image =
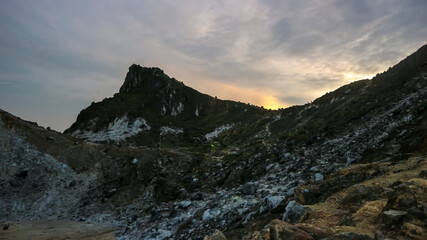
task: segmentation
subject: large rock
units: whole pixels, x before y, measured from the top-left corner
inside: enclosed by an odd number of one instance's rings
[[[279,207],[279,205],[283,206],[283,207],[281,207],[282,210],[277,209],[279,210],[277,211],[283,211],[285,197],[283,196],[270,196],[265,198],[265,202],[267,206],[267,207],[270,211],[273,210],[274,210]]]
[[[292,224],[295,224],[305,220],[309,217],[311,210],[311,209],[302,205],[298,203],[294,200],[293,200],[286,205],[286,210],[282,218],[282,220],[286,221]]]
[[[403,220],[407,213],[403,211],[393,210],[389,210],[387,211],[386,211],[381,214],[381,218],[384,224],[388,227],[396,227],[401,225],[403,221]]]
[[[293,225],[283,221],[277,220],[273,220],[270,224],[270,240],[314,240],[314,239],[310,234],[299,228]]]

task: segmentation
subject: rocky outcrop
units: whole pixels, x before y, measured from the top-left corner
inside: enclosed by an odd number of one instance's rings
[[[138,65],[134,64],[130,66],[124,82],[119,91],[121,93],[125,93],[130,92],[136,89],[143,89],[149,92],[156,92],[156,88],[160,88],[159,87],[162,83],[156,79],[160,79],[165,76],[164,71],[159,68],[154,67],[152,68],[142,67]]]

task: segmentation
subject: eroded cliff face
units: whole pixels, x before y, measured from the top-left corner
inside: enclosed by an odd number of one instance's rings
[[[108,223],[118,226],[116,237],[120,239],[204,239],[273,239],[324,239],[380,239],[384,236],[395,239],[425,239],[427,235],[425,220],[427,215],[427,47],[425,46],[394,67],[370,80],[358,81],[344,86],[308,104],[277,111],[269,111],[245,104],[221,100],[204,95],[167,76],[160,69],[131,66],[121,89],[114,97],[95,103],[80,113],[76,123],[63,134],[41,128],[33,123],[24,121],[5,112],[0,112],[0,149],[1,176],[0,221],[5,222],[20,220],[61,219]]]

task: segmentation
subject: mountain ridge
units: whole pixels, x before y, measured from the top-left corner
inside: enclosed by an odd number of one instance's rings
[[[93,104],[81,112],[76,121],[65,133],[77,135],[84,137],[90,135],[90,131],[95,133],[110,126],[115,126],[114,121],[123,121],[129,124],[137,117],[139,122],[143,120],[149,123],[145,127],[150,126],[150,130],[137,132],[149,141],[136,140],[136,144],[155,145],[160,141],[158,134],[164,132],[159,129],[169,129],[168,133],[176,133],[173,142],[165,144],[176,144],[176,142],[188,142],[184,145],[192,144],[191,140],[196,138],[203,139],[207,135],[224,126],[239,125],[241,132],[246,128],[250,128],[251,122],[260,122],[269,116],[280,115],[284,112],[294,112],[290,109],[299,109],[309,106],[330,106],[328,110],[322,112],[329,113],[334,112],[334,119],[325,116],[312,125],[322,128],[326,125],[332,126],[332,122],[343,124],[351,118],[357,118],[376,108],[379,103],[375,101],[364,101],[374,99],[376,95],[385,95],[390,90],[402,85],[415,73],[421,71],[427,71],[425,62],[427,45],[422,47],[387,71],[377,75],[371,80],[360,80],[343,86],[314,100],[309,104],[296,106],[276,111],[270,111],[247,104],[226,100],[221,100],[199,92],[168,76],[158,67],[148,68],[134,64],[130,67],[120,91],[111,98],[105,99],[101,102]],[[281,128],[296,128],[297,122],[287,125]],[[293,122],[298,117],[291,114],[288,118],[289,122]],[[195,127],[188,124],[189,120],[193,123],[198,123]],[[343,101],[347,96],[351,98],[351,102]],[[150,122],[154,122],[159,125],[151,127]],[[89,134],[84,133],[85,129],[89,130]],[[250,115],[250,121],[244,120]],[[249,110],[250,114],[241,113]],[[320,123],[325,119],[327,123]],[[306,118],[312,118],[308,114]],[[363,96],[358,95],[363,92]]]

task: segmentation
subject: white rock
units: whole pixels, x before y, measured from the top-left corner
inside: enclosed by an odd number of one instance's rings
[[[217,128],[212,132],[205,135],[205,137],[208,141],[213,139],[214,138],[218,137],[219,134],[234,127],[234,124],[226,124],[224,125],[223,125]]]
[[[143,118],[138,118],[133,121],[135,122],[129,122],[127,115],[121,118],[117,118],[107,126],[107,128],[102,130],[95,133],[92,131],[84,131],[82,132],[78,130],[71,135],[75,136],[75,137],[87,139],[94,142],[105,141],[111,140],[116,141],[122,140],[135,135],[142,131],[146,130],[150,130],[151,128]]]
[[[176,129],[166,126],[164,126],[160,128],[160,131],[162,135],[171,134],[177,135],[178,134],[182,134],[183,132],[183,130],[181,129]]]

